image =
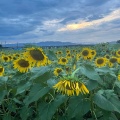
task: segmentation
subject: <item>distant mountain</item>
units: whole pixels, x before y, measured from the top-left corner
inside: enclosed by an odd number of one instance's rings
[[[9,44],[5,44],[1,46],[6,47],[23,47],[27,45],[31,45],[42,46],[63,46],[74,45],[78,45],[75,43],[67,42],[53,41],[44,41],[46,42],[32,43],[23,43]]]

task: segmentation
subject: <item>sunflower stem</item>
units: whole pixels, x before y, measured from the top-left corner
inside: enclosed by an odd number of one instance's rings
[[[78,68],[72,73],[71,77],[74,77],[76,73],[80,68]]]
[[[94,109],[93,96],[92,92],[91,91],[90,96],[91,108],[91,112],[92,118],[95,118],[93,119],[98,120],[94,110]]]

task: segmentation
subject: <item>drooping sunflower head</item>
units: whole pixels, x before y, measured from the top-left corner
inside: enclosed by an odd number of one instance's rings
[[[107,61],[106,58],[102,57],[97,58],[95,60],[95,64],[97,67],[101,67],[105,66]]]
[[[91,49],[87,48],[83,48],[82,53],[81,51],[81,55],[84,59],[88,59],[86,58],[91,56]]]
[[[119,58],[120,56],[120,48],[117,52],[116,50],[116,54]]]
[[[61,80],[56,84],[52,87],[55,89],[57,89],[57,91],[61,92],[63,94],[70,96],[77,95],[78,96],[80,94],[88,94],[89,92],[89,91],[84,84],[78,81],[72,81],[68,79],[63,79]]]
[[[21,72],[23,73],[28,72],[28,71],[31,67],[30,62],[28,60],[24,59],[18,59],[13,62],[14,66],[14,69],[16,69]]]
[[[1,65],[0,67],[0,76],[3,76],[4,70],[4,69]]]
[[[68,61],[67,58],[61,57],[62,58],[58,59],[58,64],[65,65],[69,62]]]
[[[55,68],[54,71],[54,75],[58,76],[62,71],[62,68]]]
[[[24,56],[28,58],[30,62],[34,64],[34,65],[37,64],[37,66],[42,66],[43,64],[43,66],[47,64],[48,59],[46,55],[43,53],[43,49],[41,48],[31,48],[27,49],[27,50],[24,54]]]

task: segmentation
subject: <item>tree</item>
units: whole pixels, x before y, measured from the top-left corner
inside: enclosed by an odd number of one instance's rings
[[[117,43],[120,43],[120,40],[117,40]]]

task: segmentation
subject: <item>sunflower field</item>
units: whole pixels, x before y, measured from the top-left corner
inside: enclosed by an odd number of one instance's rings
[[[56,47],[45,48],[34,46],[35,47],[24,48],[21,50],[9,50],[1,49],[0,54],[0,120],[120,120],[120,45],[116,46],[118,47],[111,46],[108,44],[96,44],[98,45],[90,46]]]

